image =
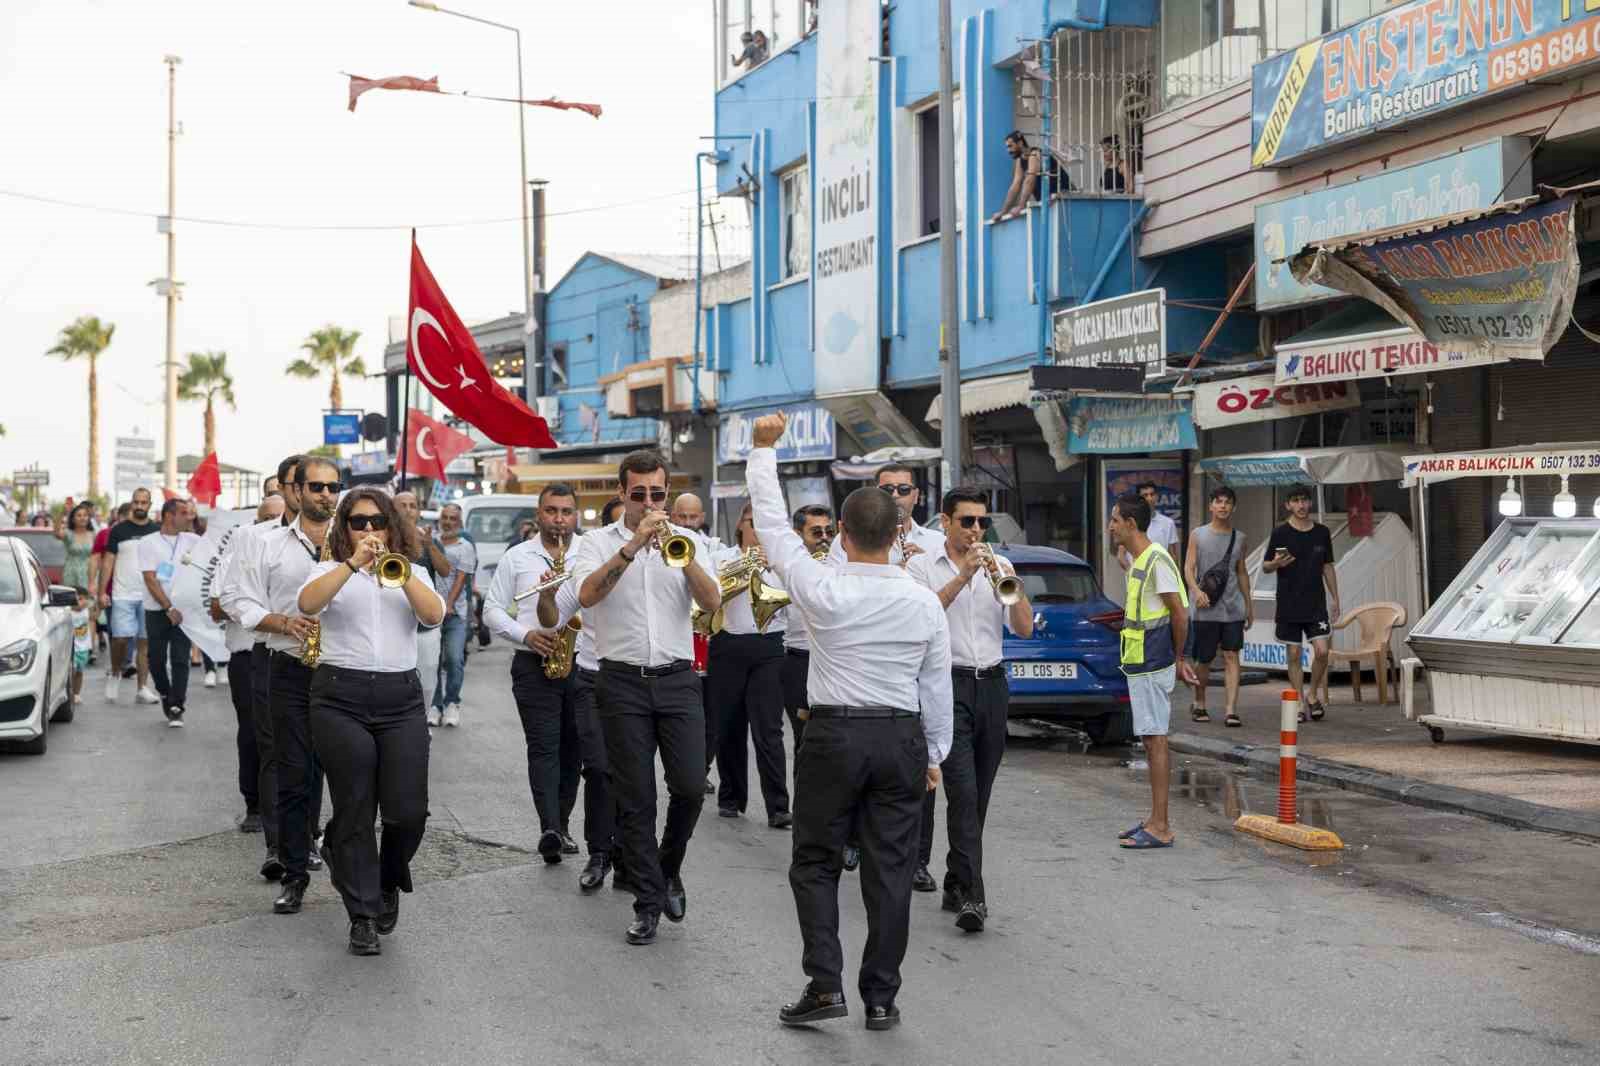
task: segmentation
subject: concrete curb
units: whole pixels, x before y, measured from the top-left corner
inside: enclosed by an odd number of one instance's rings
[[[1600,841],[1600,817],[1579,813],[1479,791],[1437,784],[1342,763],[1308,757],[1302,753],[1298,758],[1297,779],[1425,808],[1475,816],[1512,827],[1560,834]],[[1254,776],[1277,778],[1279,758],[1277,746],[1252,746],[1185,734],[1171,734],[1168,746],[1175,752],[1211,758],[1247,767]]]

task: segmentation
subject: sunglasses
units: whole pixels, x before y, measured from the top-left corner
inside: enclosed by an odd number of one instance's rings
[[[812,530],[812,532],[817,533],[821,536],[827,538],[831,538],[835,536],[837,531],[832,525],[818,530]]]
[[[313,494],[338,494],[343,488],[342,482],[336,481],[327,482],[319,481],[307,481],[301,483],[304,491]]]
[[[994,522],[991,515],[963,515],[956,520],[963,529],[972,529],[975,525],[982,530],[989,530]]]
[[[898,484],[891,484],[889,485],[879,485],[881,490],[890,495],[907,496],[916,491],[916,487],[912,485]]]
[[[358,532],[375,531],[386,531],[389,527],[389,519],[383,514],[352,514],[347,519],[347,524],[351,530]]]
[[[631,491],[628,496],[629,500],[636,503],[641,503],[648,500],[653,503],[660,503],[665,501],[668,495],[667,489],[661,488],[650,489],[638,488]]]

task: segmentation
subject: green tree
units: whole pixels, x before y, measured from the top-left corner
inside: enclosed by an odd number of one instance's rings
[[[219,398],[231,409],[236,409],[232,378],[227,369],[227,353],[218,351],[201,353],[191,353],[187,355],[188,365],[180,375],[178,382],[178,394],[181,399],[191,401],[204,400],[204,456],[216,451],[216,426],[214,410],[215,401]]]
[[[286,369],[290,375],[308,379],[318,379],[326,370],[331,376],[329,395],[330,407],[335,410],[343,409],[341,375],[363,376],[367,373],[362,359],[352,354],[355,345],[361,335],[360,331],[348,331],[331,324],[312,332],[300,348],[307,356],[293,360]]]
[[[57,342],[46,354],[67,361],[85,359],[88,365],[88,395],[89,417],[88,448],[88,497],[99,496],[98,465],[99,441],[97,359],[111,343],[115,328],[114,324],[101,322],[96,316],[80,316],[70,325],[61,330]]]

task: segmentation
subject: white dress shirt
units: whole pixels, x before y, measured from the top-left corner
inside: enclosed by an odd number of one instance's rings
[[[638,666],[658,666],[694,658],[690,614],[693,604],[685,569],[666,566],[659,551],[652,548],[641,551],[601,602],[584,610],[585,628],[594,628],[597,657]],[[585,535],[570,567],[574,575],[569,584],[580,586],[633,538],[621,520]],[[690,535],[696,542],[695,558],[690,564],[710,574],[703,540]],[[670,526],[669,535],[690,532],[680,527]]]
[[[170,536],[158,530],[138,540],[137,545],[128,545],[127,550],[137,550],[138,564],[141,575],[143,609],[148,612],[159,612],[164,609],[152,594],[143,578],[144,574],[154,573],[160,586],[169,598],[179,567],[185,565],[184,560],[201,540],[193,532],[181,531]]]
[[[212,578],[212,588],[226,617],[225,628],[225,644],[230,653],[249,651],[257,641],[258,635],[240,624],[236,614],[228,610],[230,581],[236,593],[239,568],[236,564],[243,544],[254,536],[279,524],[277,518],[246,525],[236,525],[225,533],[222,546]]]
[[[755,621],[750,595],[747,587],[735,597],[723,602],[723,631],[736,635],[745,635],[761,633]],[[718,571],[724,566],[743,557],[745,551],[737,547],[725,547],[715,552],[711,558]],[[784,632],[787,627],[788,610],[784,607],[774,615],[765,632],[769,634]],[[761,579],[764,584],[778,591],[783,591],[781,582],[769,568],[761,572]]]
[[[244,625],[241,617],[243,606],[241,575],[243,559],[250,553],[259,550],[259,539],[268,532],[283,525],[280,518],[237,528],[225,557],[226,566],[220,567],[217,579],[218,597],[231,625],[235,625],[250,635],[253,644],[264,644],[267,634]]]
[[[745,466],[756,529],[771,564],[809,625],[813,644],[807,687],[809,705],[884,706],[921,712],[930,766],[940,766],[950,749],[953,727],[953,703],[948,625],[940,601],[900,566],[853,563],[831,566],[813,559],[791,524],[778,479],[776,452],[770,447],[752,449]]]
[[[483,618],[491,631],[526,651],[525,637],[530,630],[537,629],[536,598],[516,602],[515,596],[535,586],[542,575],[553,567],[553,558],[538,535],[508,549],[501,558],[484,601]],[[557,628],[565,625],[578,610],[577,578],[569,578],[557,591],[556,604],[560,615]],[[592,631],[586,625],[579,633],[574,654],[580,666],[592,671],[598,669]],[[582,536],[575,533],[573,542],[567,549],[567,560],[573,560]],[[563,594],[569,591],[570,607],[563,611]],[[528,612],[524,622],[523,609]]]
[[[918,525],[913,522],[906,534],[907,542],[922,549],[925,554],[934,554],[944,550],[945,540],[943,534],[932,529]],[[834,565],[843,565],[847,560],[842,544],[843,536],[835,536],[826,559]],[[892,565],[900,565],[904,560],[897,538],[891,545],[889,551],[889,560]]]
[[[314,616],[321,622],[319,663],[361,671],[398,672],[417,669],[417,617],[403,588],[383,588],[369,570],[351,574],[326,607]],[[313,580],[347,564],[332,560],[315,564],[295,593],[295,599]],[[430,587],[427,591],[437,599],[442,611],[443,599]]]
[[[301,530],[301,519],[297,517],[290,525],[269,529],[245,543],[236,565],[240,568],[237,593],[234,600],[240,624],[255,630],[269,614],[279,614],[289,617],[301,615],[297,604],[299,590],[318,561],[320,550]],[[269,650],[298,655],[302,643],[291,635],[270,632],[265,640]],[[224,611],[231,610],[225,600]]]
[[[981,569],[968,582],[947,609],[952,666],[985,669],[998,665],[1003,657],[1003,626],[1008,626],[1008,611],[999,601],[985,572]],[[959,575],[959,565],[949,556],[947,547],[942,546],[938,553],[915,556],[906,568],[916,579],[937,594]],[[1011,575],[1015,572],[1009,561],[997,555],[996,562],[1003,573]]]

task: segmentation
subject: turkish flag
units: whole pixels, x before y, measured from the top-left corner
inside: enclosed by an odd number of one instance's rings
[[[501,445],[548,449],[558,447],[545,421],[495,380],[468,329],[460,321],[424,261],[413,238],[407,356],[412,371],[425,383],[431,393],[448,409]]]
[[[408,476],[430,477],[442,481],[446,479],[446,467],[455,459],[473,449],[474,441],[470,436],[459,432],[413,408],[408,413],[407,441],[397,469],[404,469]]]
[[[221,492],[220,470],[216,453],[212,452],[205,457],[192,474],[187,484],[187,489],[191,498],[210,507],[214,507]]]

